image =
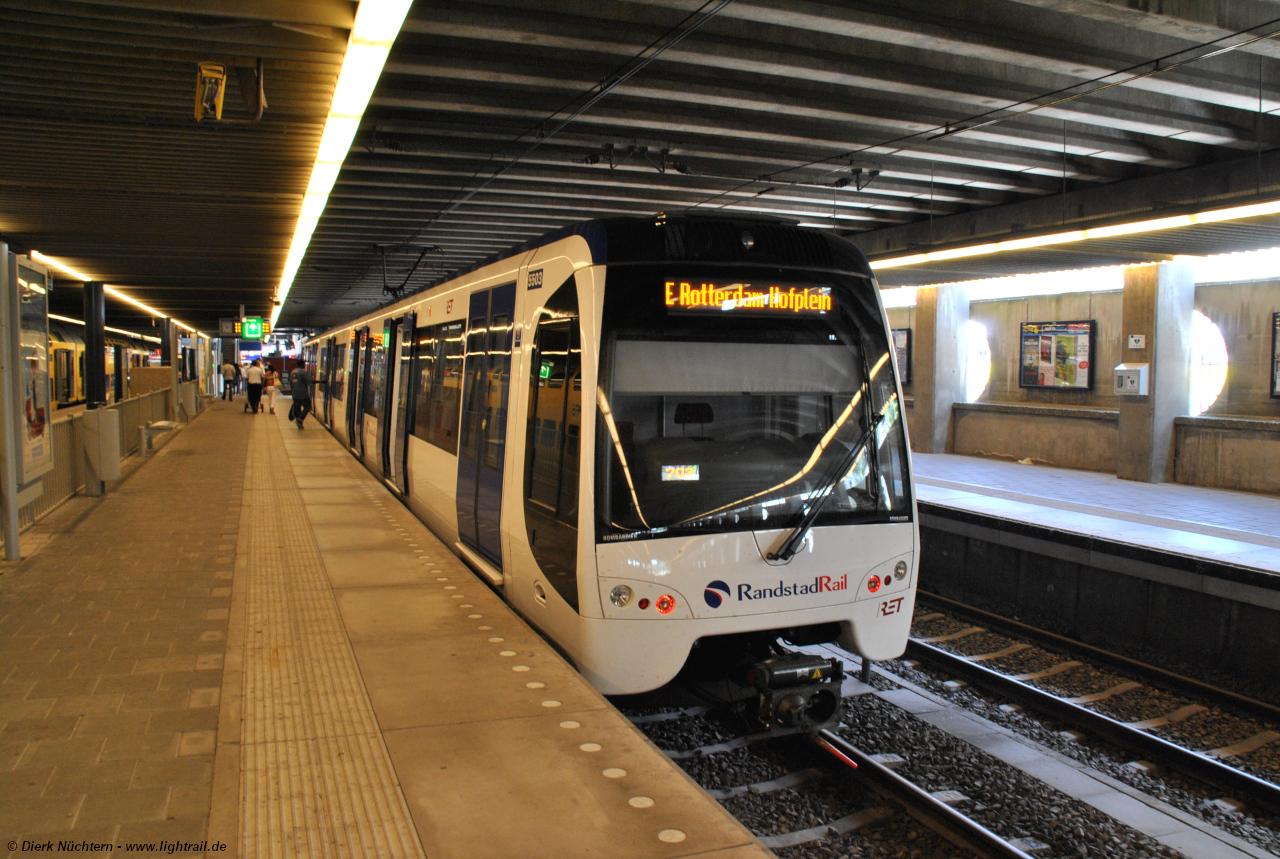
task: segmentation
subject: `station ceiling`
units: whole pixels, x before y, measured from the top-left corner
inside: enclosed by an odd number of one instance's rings
[[[297,277],[279,324],[321,326],[339,322],[516,243],[580,219],[701,207],[790,218],[847,234],[874,259],[973,242],[1280,197],[1280,123],[1280,4],[1271,0],[972,0],[966,3],[773,0],[499,0],[418,2],[409,13]],[[16,248],[36,247],[205,328],[238,308],[267,313],[282,270],[353,15],[353,2],[288,0],[123,0],[100,3],[0,0],[0,233]],[[1275,218],[909,270],[887,270],[883,283],[931,282],[1032,268],[1061,268],[1280,244]],[[267,106],[260,123],[212,125],[193,121],[195,63],[210,59],[247,72],[262,57]],[[249,103],[230,87],[225,117],[250,118]]]

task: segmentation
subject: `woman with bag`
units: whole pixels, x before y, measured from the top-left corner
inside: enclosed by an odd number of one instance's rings
[[[269,411],[270,414],[275,414],[274,403],[275,396],[279,382],[279,375],[271,365],[267,365],[264,370],[264,379],[263,383]]]

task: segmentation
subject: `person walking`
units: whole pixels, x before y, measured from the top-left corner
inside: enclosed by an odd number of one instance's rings
[[[235,393],[239,394],[243,380],[243,374],[242,369],[239,363],[236,363],[233,368],[235,376],[234,381],[234,387]]]
[[[275,396],[279,385],[279,375],[271,365],[267,365],[264,369],[264,376],[263,389],[267,399],[268,408],[269,414],[275,414],[274,403]]]
[[[223,380],[222,400],[229,401],[234,400],[235,389],[236,367],[229,361],[225,361],[219,370]]]
[[[312,379],[303,362],[299,359],[297,364],[290,374],[293,403],[289,416],[294,420],[300,430],[303,429],[305,417],[310,413],[312,405],[311,395],[312,389]]]
[[[261,410],[261,399],[264,375],[259,360],[255,359],[248,368],[245,375],[248,389],[246,409],[251,411],[255,414]]]

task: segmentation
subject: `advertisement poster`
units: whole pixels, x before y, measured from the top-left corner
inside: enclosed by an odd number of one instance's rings
[[[1271,389],[1271,397],[1280,398],[1280,312],[1273,314],[1273,327]]]
[[[45,274],[20,263],[18,267],[17,288],[17,306],[19,359],[17,386],[19,433],[19,484],[26,484],[53,468],[50,420],[50,384],[48,363],[47,294],[48,281]]]
[[[1091,389],[1093,380],[1092,353],[1095,323],[1091,320],[1080,321],[1023,323],[1020,327],[1020,387]]]
[[[912,380],[911,353],[911,328],[891,329],[891,333],[894,351],[901,382],[903,385],[910,384]]]

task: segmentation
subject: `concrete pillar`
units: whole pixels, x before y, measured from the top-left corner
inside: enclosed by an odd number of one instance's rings
[[[1146,396],[1120,397],[1117,477],[1153,483],[1172,481],[1174,461],[1174,418],[1188,414],[1192,325],[1195,286],[1190,266],[1170,262],[1126,268],[1122,308],[1122,362],[1127,363],[1150,363],[1149,392]],[[1132,334],[1146,338],[1142,348],[1129,348]]]
[[[912,450],[923,453],[943,453],[951,448],[952,405],[965,399],[966,338],[965,331],[969,318],[969,295],[967,286],[962,283],[943,286],[919,288],[916,296],[913,368],[914,405],[909,432]]]
[[[84,377],[86,408],[91,410],[103,407],[107,404],[106,378],[105,299],[104,284],[97,282],[84,283],[83,294],[83,305],[85,329]]]

